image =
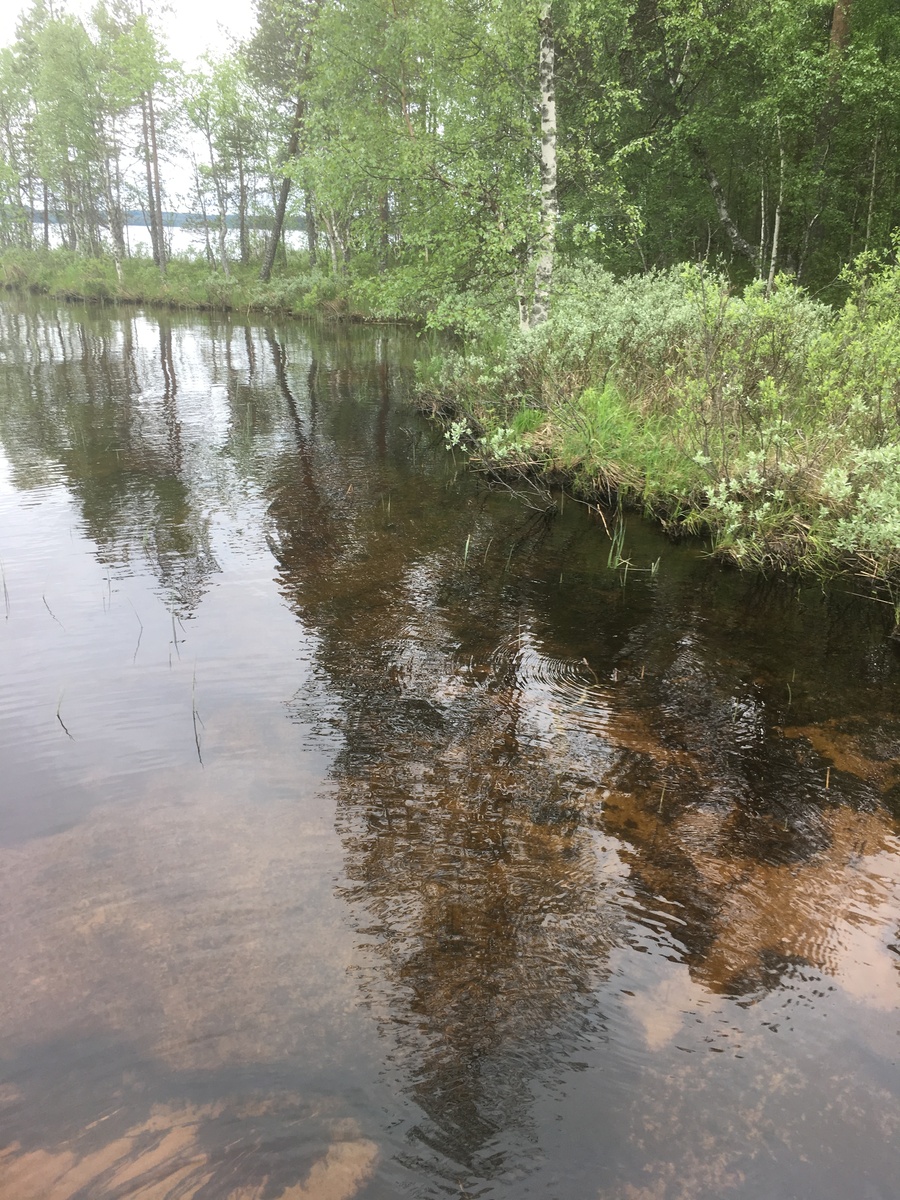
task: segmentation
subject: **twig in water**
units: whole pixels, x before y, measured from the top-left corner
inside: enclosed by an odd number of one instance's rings
[[[55,615],[51,609],[44,595],[42,595],[42,599],[45,606],[48,612],[51,616],[54,621],[65,631],[65,628]]]
[[[134,612],[139,624],[140,629],[138,638],[133,657],[133,664],[135,663],[138,651],[140,646],[144,628],[141,619],[129,598],[128,602]]]
[[[471,539],[471,535],[468,535],[466,540],[464,552],[464,568],[466,567],[468,558]]]
[[[200,765],[203,766],[198,725],[198,720],[201,726],[203,721],[199,716],[196,705],[196,667],[195,665],[192,680],[192,718],[195,744]]]
[[[825,786],[826,790],[830,790],[830,781],[831,767],[829,766],[826,771],[826,777]]]
[[[2,583],[5,607],[5,616],[8,621],[10,612],[10,603],[8,591],[5,578],[5,572],[3,567],[2,560],[0,560],[0,580]]]
[[[664,798],[666,789],[666,785],[664,782],[662,789],[659,803],[658,812],[660,814],[662,813],[663,803]]]
[[[60,693],[56,714],[57,719],[63,730],[70,740],[75,740],[62,719],[60,710],[64,692],[63,688]]]

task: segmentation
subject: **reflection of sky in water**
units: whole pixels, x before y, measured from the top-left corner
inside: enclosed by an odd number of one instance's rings
[[[439,442],[394,400],[404,336],[106,314],[45,319],[37,309],[0,313],[4,376],[0,398],[0,551],[10,615],[0,623],[0,911],[3,1145],[0,1196],[18,1200],[121,1196],[339,1200],[451,1194],[661,1200],[810,1196],[844,1200],[864,1173],[872,1196],[892,1195],[891,1146],[900,1124],[896,1051],[898,903],[896,661],[878,629],[833,601],[807,616],[631,529],[633,561],[663,559],[657,576],[608,572],[600,534],[574,513],[541,532],[506,497],[486,497],[454,477]]]

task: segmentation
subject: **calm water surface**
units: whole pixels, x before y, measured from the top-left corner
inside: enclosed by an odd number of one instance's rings
[[[625,537],[628,571],[611,569],[603,523],[571,502],[550,522],[512,496],[482,491],[403,401],[417,347],[408,334],[9,305],[0,308],[0,1196],[5,1200],[391,1200],[399,1196],[579,1200],[878,1200],[896,1197],[900,1116],[900,840],[900,661],[877,605],[743,579],[631,522]]]

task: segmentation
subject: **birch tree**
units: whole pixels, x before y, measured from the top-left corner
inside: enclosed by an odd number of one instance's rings
[[[558,213],[557,188],[557,134],[555,80],[555,50],[551,3],[547,0],[542,4],[539,16],[540,41],[539,70],[541,144],[540,155],[541,209],[541,229],[539,251],[535,269],[534,297],[530,320],[531,328],[540,324],[548,318],[555,250],[555,238]]]

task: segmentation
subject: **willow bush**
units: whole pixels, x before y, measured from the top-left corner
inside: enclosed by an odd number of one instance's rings
[[[743,565],[830,571],[851,565],[880,579],[900,579],[900,267],[868,255],[844,273],[847,301],[837,313],[782,276],[770,293],[760,280],[737,292],[723,275],[703,267],[684,266],[620,280],[592,263],[570,263],[558,276],[552,318],[535,331],[493,330],[430,365],[421,390],[466,425],[473,457],[486,466],[515,462],[565,479],[584,495],[614,494],[654,513],[675,529],[706,533],[716,553]],[[517,413],[540,410],[541,422],[516,430]]]

